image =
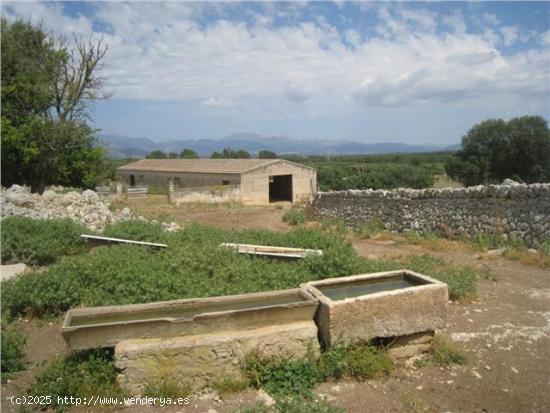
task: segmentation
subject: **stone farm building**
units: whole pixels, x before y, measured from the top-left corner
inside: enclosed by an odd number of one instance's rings
[[[177,202],[218,202],[235,201],[247,204],[265,204],[281,201],[299,202],[311,200],[316,193],[317,183],[315,169],[303,165],[280,159],[143,159],[117,168],[118,175],[127,186],[156,186],[171,187],[171,198]]]

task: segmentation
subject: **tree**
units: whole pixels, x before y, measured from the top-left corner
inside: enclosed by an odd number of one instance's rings
[[[195,151],[186,148],[181,152],[180,157],[184,159],[195,159],[199,158],[199,155]]]
[[[274,159],[278,158],[277,154],[275,152],[267,150],[263,150],[259,152],[258,157],[261,159]]]
[[[167,154],[167,158],[170,159],[175,159],[179,158],[179,154],[174,152],[170,152]]]
[[[168,157],[168,155],[166,153],[159,149],[155,150],[154,150],[144,157],[147,159],[167,159]]]
[[[468,186],[480,184],[498,183],[507,178],[511,178],[529,183],[550,181],[550,132],[547,121],[539,116],[525,116],[511,119],[508,123],[501,119],[490,119],[480,123],[471,128],[462,140],[462,149],[446,163],[445,168],[448,175]]]
[[[101,42],[90,39],[86,41],[73,37],[72,46],[63,38],[55,38],[41,26],[33,26],[29,23],[21,21],[10,22],[1,19],[1,54],[2,62],[1,85],[2,109],[1,119],[2,129],[2,185],[9,186],[15,183],[30,185],[32,190],[42,192],[46,184],[59,184],[75,186],[94,187],[100,177],[103,169],[101,165],[105,159],[105,150],[98,146],[94,135],[96,131],[87,125],[89,107],[97,100],[109,97],[101,92],[104,80],[96,74],[108,49]]]
[[[245,150],[241,149],[236,151],[234,151],[230,148],[224,148],[221,153],[216,151],[212,153],[211,158],[216,159],[242,158],[246,159],[251,158],[251,157],[250,153]]]

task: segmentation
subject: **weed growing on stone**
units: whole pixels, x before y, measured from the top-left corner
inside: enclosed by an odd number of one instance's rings
[[[447,336],[443,334],[439,334],[434,337],[434,340],[432,346],[432,357],[435,362],[442,367],[446,367],[452,364],[467,364],[467,357],[463,353],[462,349]]]

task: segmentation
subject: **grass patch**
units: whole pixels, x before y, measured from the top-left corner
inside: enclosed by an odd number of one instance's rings
[[[249,387],[249,381],[246,379],[238,379],[230,377],[222,377],[217,379],[212,383],[212,387],[219,395],[223,395],[242,391]]]
[[[374,219],[369,221],[361,223],[361,224],[354,228],[354,232],[355,236],[361,239],[367,239],[372,238],[377,235],[385,231],[384,225],[380,219]]]
[[[144,391],[143,395],[148,397],[161,398],[169,398],[174,399],[187,397],[191,394],[191,390],[187,384],[181,383],[176,380],[172,379],[168,379],[166,380],[162,380],[147,382]]]
[[[265,405],[266,404],[262,402],[249,406],[245,406],[240,408],[233,413],[273,413],[274,411],[273,409]]]
[[[124,393],[117,385],[115,379],[117,375],[111,353],[105,350],[96,350],[90,352],[76,353],[66,357],[60,357],[48,363],[36,377],[29,390],[29,395],[51,395],[51,404],[41,406],[45,409],[50,408],[60,412],[67,410],[70,406],[58,404],[58,397],[72,397],[88,398],[98,395],[105,397],[123,397]]]
[[[1,371],[3,380],[10,378],[14,373],[24,369],[25,367],[23,348],[26,342],[25,336],[20,332],[14,329],[13,326],[9,326],[7,322],[2,321],[1,326]]]
[[[449,283],[451,298],[456,299],[475,293],[475,273],[473,269],[452,266],[428,256],[414,257],[403,261],[366,259],[357,255],[339,226],[331,225],[315,229],[299,227],[289,232],[275,232],[264,230],[233,231],[198,225],[189,225],[184,230],[171,233],[163,232],[158,224],[127,221],[118,223],[105,230],[108,236],[166,243],[169,247],[160,251],[140,246],[116,245],[97,247],[87,254],[67,257],[40,273],[28,273],[2,283],[2,311],[10,317],[26,314],[42,317],[55,316],[75,306],[117,305],[234,294],[293,288],[304,282],[331,277],[391,270],[407,267]],[[245,256],[218,247],[221,242],[231,242],[319,249],[323,249],[323,256],[312,256],[296,262],[285,262]]]
[[[1,243],[1,258],[3,264],[24,262],[29,265],[47,265],[56,261],[62,256],[79,254],[85,252],[85,243],[80,239],[80,235],[89,231],[83,226],[68,219],[44,220],[37,220],[26,217],[9,217],[2,220]]]
[[[546,269],[550,267],[550,254],[545,254],[544,252],[540,252],[529,250],[525,248],[514,248],[510,249],[507,249],[503,254],[504,257],[513,261],[519,262],[525,265],[533,266]]]
[[[275,406],[277,412],[282,413],[345,413],[345,410],[339,407],[334,406],[323,400],[307,400],[299,398],[288,398],[284,399],[278,400]]]
[[[308,357],[297,360],[282,359],[278,358],[262,359],[256,354],[250,354],[246,359],[243,370],[251,385],[256,388],[263,388],[274,397],[281,400],[295,397],[299,397],[310,400],[312,396],[312,389],[318,384],[330,379],[338,379],[345,377],[361,380],[380,377],[390,374],[393,369],[393,364],[389,358],[383,350],[364,343],[356,343],[336,346],[326,349],[318,360]]]
[[[452,364],[467,364],[467,359],[459,345],[453,342],[450,337],[442,334],[439,334],[434,337],[432,348],[432,357],[435,362],[442,367],[446,367]]]
[[[441,281],[448,285],[449,295],[452,300],[465,299],[469,299],[474,297],[476,293],[476,280],[478,273],[476,270],[470,267],[460,267],[450,265],[441,259],[426,254],[419,256],[414,256],[408,257],[404,263],[406,267],[418,272],[428,275]]]
[[[307,221],[307,217],[305,212],[303,208],[293,206],[292,208],[285,212],[282,216],[283,221],[295,226],[298,225],[303,224]]]

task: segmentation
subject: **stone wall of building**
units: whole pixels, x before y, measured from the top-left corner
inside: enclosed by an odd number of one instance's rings
[[[379,222],[388,230],[396,232],[405,232],[412,229],[421,232],[433,231],[448,236],[465,236],[470,237],[482,234],[495,235],[524,240],[532,246],[550,238],[550,184],[513,184],[480,186],[466,188],[374,190],[357,190],[322,192],[317,195],[312,204],[312,212],[320,218],[331,218],[344,219],[349,225],[358,226],[364,223],[374,223]]]

